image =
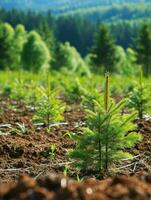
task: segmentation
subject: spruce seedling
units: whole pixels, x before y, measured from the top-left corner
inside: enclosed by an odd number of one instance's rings
[[[129,95],[129,104],[128,102],[129,107],[134,109],[138,112],[137,113],[139,119],[143,119],[145,114],[150,114],[151,110],[151,92],[149,95],[149,90],[147,90],[147,88],[143,82],[143,74],[141,69],[140,74],[140,76],[139,81],[132,91]]]
[[[75,139],[77,143],[76,148],[70,152],[71,158],[76,160],[75,165],[79,168],[84,171],[90,171],[98,173],[102,178],[103,173],[108,173],[108,171],[111,167],[113,163],[115,163],[124,158],[131,157],[129,153],[125,152],[125,149],[133,147],[137,142],[141,140],[141,134],[133,132],[128,132],[135,129],[135,125],[132,122],[135,117],[136,113],[122,115],[122,109],[126,106],[126,101],[125,99],[119,102],[120,103],[115,103],[113,99],[110,98],[109,93],[109,74],[106,74],[106,82],[105,87],[104,98],[103,95],[100,101],[94,101],[96,107],[92,110],[87,110],[86,127],[82,129],[82,133],[75,136]]]
[[[63,120],[63,115],[65,108],[65,104],[61,102],[58,98],[57,93],[57,91],[52,91],[50,88],[50,84],[48,84],[48,87],[44,88],[45,87],[40,87],[39,90],[39,96],[37,99],[37,104],[36,113],[34,117],[34,120],[42,122],[44,122],[47,127],[48,131],[50,128],[50,123],[55,123],[60,121]]]

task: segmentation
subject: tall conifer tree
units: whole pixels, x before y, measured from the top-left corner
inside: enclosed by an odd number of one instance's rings
[[[115,42],[107,26],[106,25],[102,25],[99,30],[97,34],[96,35],[93,50],[92,50],[94,55],[92,59],[95,65],[99,67],[103,67],[105,71],[109,71],[111,72],[115,71],[116,57],[116,47]]]
[[[144,75],[147,76],[151,73],[151,30],[149,25],[145,24],[144,24],[141,29],[136,43],[136,47],[135,49],[137,53],[137,59],[138,63],[140,63],[143,67],[144,71]]]

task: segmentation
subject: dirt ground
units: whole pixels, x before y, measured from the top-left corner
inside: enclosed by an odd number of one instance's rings
[[[47,127],[33,125],[32,121],[33,111],[30,111],[30,108],[23,105],[18,106],[17,102],[3,99],[1,101],[2,106],[2,110],[0,114],[0,133],[4,133],[0,137],[0,183],[8,182],[11,180],[15,180],[22,174],[26,173],[34,177],[40,174],[44,175],[48,172],[63,172],[65,164],[68,160],[66,155],[68,149],[74,148],[74,141],[65,133],[72,132],[77,132],[82,125],[84,114],[77,105],[74,105],[65,112],[65,116],[64,118],[65,124],[58,126],[53,126],[48,134]],[[51,144],[56,144],[56,149],[55,156],[53,160],[50,157],[50,148]],[[18,123],[26,127],[25,134],[19,129]],[[11,125],[11,127],[7,126]],[[4,134],[8,134],[7,136]]]
[[[7,184],[7,187],[0,187],[0,199],[61,199],[104,199],[102,200],[111,199],[151,199],[151,186],[146,181],[151,182],[151,178],[149,175],[151,172],[151,120],[145,121],[137,121],[138,127],[136,131],[140,131],[143,136],[143,140],[132,149],[128,151],[134,154],[135,160],[124,160],[117,166],[117,170],[115,173],[119,175],[127,175],[116,178],[109,178],[106,180],[100,182],[90,179],[81,183],[80,185],[75,182],[71,181],[68,187],[63,188],[60,186],[62,178],[59,176],[55,176],[54,184],[54,188],[48,188],[46,182],[49,182],[52,178],[40,178],[46,176],[51,173],[63,174],[65,164],[69,162],[67,155],[67,151],[75,146],[74,141],[68,136],[67,132],[78,132],[83,125],[85,115],[79,105],[71,105],[64,114],[64,124],[54,125],[49,132],[45,126],[34,124],[32,120],[33,112],[33,108],[9,99],[1,98],[0,121],[0,184]],[[54,159],[51,159],[50,154],[50,144],[56,144],[56,150]],[[68,173],[68,177],[74,177],[77,171],[70,169]],[[20,176],[25,174],[29,175],[35,179],[32,179],[27,176],[23,176],[16,185],[14,185]],[[128,175],[140,177],[145,181],[139,181],[134,177],[130,178]],[[94,194],[93,198],[91,195],[85,193],[87,187],[90,194],[92,189]],[[17,189],[17,195],[22,195],[14,198],[9,196],[11,190],[11,195],[15,194]],[[22,189],[19,188],[22,183],[26,187]],[[56,177],[60,182],[56,184]],[[27,198],[28,195],[31,198]]]
[[[99,181],[94,179],[88,179],[80,183],[71,180],[63,177],[52,174],[48,177],[42,178],[35,180],[27,176],[22,176],[17,184],[2,185],[0,188],[0,199],[3,200],[32,200],[90,200],[151,200],[151,176],[144,177],[144,176],[138,178],[132,177],[121,176],[107,179],[103,181]]]

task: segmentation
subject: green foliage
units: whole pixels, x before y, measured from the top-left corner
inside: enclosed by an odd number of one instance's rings
[[[67,177],[69,169],[69,166],[67,165],[64,166],[63,174],[66,178]]]
[[[144,75],[147,76],[150,74],[151,74],[151,69],[150,65],[151,61],[151,55],[150,57],[151,53],[151,27],[147,24],[145,23],[142,27],[140,31],[139,35],[136,42],[136,46],[135,49],[137,53],[137,60],[143,67],[144,71]]]
[[[0,24],[0,69],[6,69],[10,67],[8,66],[11,66],[13,62],[13,56],[12,47],[12,43],[14,35],[14,30],[11,25],[10,25],[6,23],[2,24]]]
[[[80,55],[74,47],[70,46],[71,45],[67,42],[64,44],[60,44],[60,45],[57,50],[56,55],[55,64],[54,62],[55,69],[59,68],[63,68],[72,73],[84,74],[88,74],[90,73],[88,67],[87,67],[85,62],[84,61],[81,57]]]
[[[129,48],[125,51],[122,47],[118,46],[117,49],[117,57],[118,61],[116,67],[118,73],[124,76],[124,75],[127,76],[132,76],[136,75],[139,71],[139,65],[137,64],[136,63],[137,60],[136,53],[133,49]]]
[[[22,58],[23,68],[26,70],[30,70],[34,72],[37,72],[41,69],[45,69],[49,68],[49,66],[50,56],[49,51],[46,45],[37,32],[33,31],[31,32],[30,32],[28,36],[27,41],[24,46],[22,54]]]
[[[64,15],[62,8],[60,11],[62,15],[55,17],[50,12],[46,12],[45,14],[37,12],[37,8],[33,11],[24,12],[20,10],[10,10],[10,6],[7,10],[0,9],[0,18],[2,22],[8,22],[14,27],[18,24],[23,24],[28,31],[37,30],[42,36],[43,40],[47,43],[46,41],[50,40],[51,35],[48,29],[53,30],[57,39],[63,43],[69,41],[71,45],[75,47],[80,52],[82,56],[85,56],[89,51],[93,43],[93,36],[96,31],[97,33],[99,22],[107,23],[109,27],[117,42],[117,44],[121,46],[125,49],[129,47],[132,42],[133,38],[136,38],[137,36],[143,20],[146,19],[150,22],[151,12],[151,3],[135,4],[115,4],[111,6],[96,6],[94,2],[91,1],[91,5],[94,5],[93,9],[90,5],[86,8],[78,9],[78,5],[84,4],[85,4],[85,1],[80,1],[80,4],[77,4],[77,2],[72,1],[71,3],[74,4],[76,3],[76,10],[74,6],[72,11],[67,12],[67,5],[63,8],[65,12]],[[18,1],[21,8],[23,8],[23,2]],[[49,24],[49,28],[46,28],[45,24]],[[107,5],[111,2],[106,1]],[[3,4],[4,1],[1,1],[0,4]],[[52,1],[48,1],[52,5]],[[43,2],[43,6],[47,7]],[[10,1],[8,5],[11,5]],[[52,12],[52,6],[51,10]]]
[[[125,151],[126,148],[130,148],[134,146],[142,138],[140,134],[128,131],[134,130],[135,126],[132,122],[135,118],[135,114],[130,114],[122,115],[121,113],[126,104],[126,100],[120,101],[119,103],[115,103],[113,100],[109,98],[108,83],[107,79],[106,84],[105,94],[104,97],[105,101],[101,100],[99,101],[95,101],[95,108],[93,111],[89,109],[87,111],[86,127],[82,129],[82,133],[75,136],[77,144],[75,149],[71,151],[70,156],[77,161],[75,165],[79,168],[83,170],[92,170],[101,174],[105,171],[108,171],[110,165],[126,157],[132,156]]]
[[[12,68],[11,69],[15,70],[17,69],[21,69],[22,64],[21,61],[21,56],[23,49],[25,43],[27,38],[27,33],[24,26],[20,24],[18,24],[15,29],[15,32],[13,40],[13,50],[14,58],[13,56],[14,61],[14,65],[10,67]]]
[[[12,85],[10,96],[12,99],[22,102],[20,101],[26,101],[26,98],[28,93],[28,89],[27,89],[28,87],[24,80],[22,80],[18,78],[17,78]]]
[[[21,68],[21,55],[24,43],[25,43],[26,39],[26,33],[25,29],[23,25],[17,25],[15,29],[10,25],[6,23],[4,23],[0,25],[0,64],[0,68],[3,69],[10,69],[12,70]]]
[[[92,77],[87,84],[85,82],[85,85],[82,85],[81,83],[81,97],[82,101],[81,102],[82,106],[86,109],[87,108],[91,110],[94,110],[95,106],[95,101],[99,101],[101,99],[101,95],[100,93],[102,92],[98,91],[97,85],[94,81]]]
[[[38,28],[37,31],[41,36],[42,38],[45,42],[51,53],[53,53],[55,46],[55,38],[52,28],[50,28],[49,24],[45,22],[43,23],[41,23]]]
[[[50,152],[49,153],[51,160],[54,160],[56,154],[56,150],[57,150],[56,144],[51,144],[50,147]]]
[[[116,48],[114,40],[110,32],[109,31],[108,27],[106,25],[102,25],[99,30],[96,36],[94,46],[92,50],[93,54],[92,60],[96,66],[102,68],[103,66],[103,70],[106,72],[107,71],[113,72],[115,71],[116,57]]]
[[[55,37],[54,33],[54,29],[48,24],[50,24],[50,20],[49,23],[45,21],[43,22],[41,22],[37,30],[38,34],[39,33],[46,44],[50,52],[51,58],[50,63],[51,67],[57,69],[58,67],[57,63],[56,58],[60,58],[56,56],[58,56],[58,49],[59,43]],[[55,65],[56,63],[56,67]]]
[[[35,106],[37,98],[38,90],[38,86],[39,86],[36,82],[32,80],[33,76],[32,74],[29,74],[23,71],[19,70],[14,76],[16,77],[14,81],[8,84],[9,94],[11,98],[18,101],[23,102],[29,105]],[[10,74],[9,72],[8,77]]]
[[[141,119],[143,118],[145,114],[150,114],[151,112],[151,93],[148,88],[150,86],[148,86],[144,84],[142,78],[143,80],[142,74],[141,72],[140,77],[140,79],[138,83],[136,84],[135,85],[131,92],[130,92],[129,96],[129,100],[128,104],[130,108],[132,108],[136,110],[138,114],[138,118]]]
[[[54,123],[63,120],[63,115],[65,108],[64,102],[63,104],[58,98],[56,91],[52,91],[51,92],[50,87],[44,88],[45,87],[40,87],[39,90],[39,92],[36,104],[37,105],[36,110],[35,117],[34,115],[34,120],[42,122],[46,123],[45,124],[48,128],[49,130],[50,123]]]
[[[81,100],[82,93],[81,89],[81,85],[79,79],[74,77],[74,75],[70,77],[72,78],[67,78],[69,79],[64,81],[64,79],[61,83],[63,87],[63,91],[64,89],[63,93],[67,102],[73,103],[76,102],[80,102]]]

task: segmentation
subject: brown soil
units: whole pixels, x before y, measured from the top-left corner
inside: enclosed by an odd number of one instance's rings
[[[65,112],[65,122],[67,122],[67,125],[62,125],[51,128],[50,132],[48,134],[47,128],[43,126],[37,126],[33,125],[32,120],[33,112],[23,105],[18,105],[17,102],[4,99],[1,99],[2,111],[0,114],[0,125],[5,125],[10,124],[11,128],[4,127],[0,127],[0,131],[3,133],[11,133],[10,135],[4,136],[0,135],[0,183],[8,182],[11,180],[16,180],[20,174],[28,173],[30,175],[34,177],[40,174],[42,175],[48,172],[63,172],[65,164],[68,160],[66,154],[67,154],[67,150],[73,148],[74,144],[73,140],[69,136],[65,135],[68,131],[71,132],[77,132],[82,125],[82,121],[84,117],[84,113],[80,109],[78,105],[74,105]],[[55,157],[53,160],[50,157],[50,144],[56,144],[56,148]],[[24,124],[27,130],[24,134],[16,123]]]
[[[146,175],[150,173],[151,173],[151,122],[150,120],[146,121],[142,120],[138,120],[137,122],[138,126],[138,129],[134,131],[142,133],[143,139],[143,140],[135,146],[135,148],[129,150],[129,151],[133,156],[134,154],[134,159],[132,160],[128,160],[121,162],[121,166],[119,168],[119,173],[121,174],[138,175],[136,176],[142,175]]]
[[[65,135],[68,131],[71,132],[78,132],[83,124],[84,118],[84,114],[81,109],[79,105],[72,105],[68,107],[65,113],[65,117],[64,121],[68,123],[63,125],[53,127],[49,133],[48,132],[46,126],[35,126],[32,121],[33,112],[32,108],[6,98],[1,98],[0,127],[0,183],[7,183],[11,181],[11,180],[16,181],[21,174],[28,174],[35,178],[40,177],[49,173],[62,173],[64,169],[66,162],[69,162],[67,155],[66,155],[68,150],[74,147],[74,142],[69,136]],[[144,138],[142,142],[134,147],[136,148],[130,150],[136,157],[133,161],[129,160],[121,162],[117,168],[119,169],[116,173],[121,174],[131,175],[135,174],[139,176],[142,174],[145,175],[151,173],[151,121],[138,121],[138,129],[142,134]],[[55,158],[52,160],[50,157],[50,144],[56,144],[56,149]],[[71,169],[67,172],[70,177],[77,173]],[[25,126],[26,130],[22,131],[19,127],[18,123]],[[12,127],[5,126],[9,124]],[[3,134],[8,134],[7,137]]]
[[[121,176],[113,178],[108,179],[103,181],[99,181],[94,179],[89,179],[79,183],[63,177],[61,176],[57,176],[53,174],[48,177],[35,180],[27,176],[22,176],[17,184],[10,184],[1,186],[0,191],[0,200],[16,200],[14,199],[22,200],[151,200],[151,176],[145,177],[141,177],[140,176],[141,180],[135,177],[131,177]]]

